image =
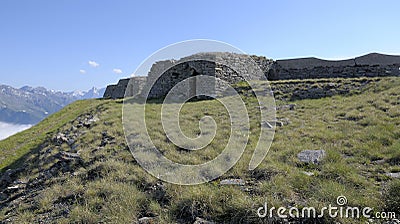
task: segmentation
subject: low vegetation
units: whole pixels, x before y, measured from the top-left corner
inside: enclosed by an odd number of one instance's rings
[[[351,80],[339,79],[333,80],[276,82],[271,84],[273,89],[297,88],[304,91],[312,85],[316,88],[345,89],[345,91],[327,96],[297,98],[288,92],[281,92],[277,102],[277,119],[283,122],[283,126],[277,128],[273,143],[265,160],[253,171],[248,171],[248,165],[257,140],[260,127],[257,119],[259,115],[257,102],[251,94],[245,94],[248,89],[243,83],[238,86],[242,93],[251,118],[251,134],[249,143],[242,157],[234,167],[221,177],[208,183],[194,186],[183,186],[164,183],[149,174],[138,165],[126,144],[121,119],[122,100],[87,100],[74,103],[46,119],[34,127],[0,142],[0,162],[2,170],[0,202],[0,221],[7,223],[30,223],[34,222],[55,223],[136,223],[141,217],[149,217],[156,223],[192,223],[198,218],[220,223],[261,223],[286,221],[359,223],[369,221],[364,218],[352,219],[323,217],[319,219],[271,219],[258,217],[256,210],[267,202],[269,207],[314,207],[319,209],[330,204],[337,205],[337,196],[347,196],[347,205],[374,208],[374,212],[393,211],[400,215],[400,183],[392,174],[400,173],[400,77]],[[161,105],[156,102],[146,104],[146,116],[150,134],[155,144],[171,160],[188,164],[198,164],[213,158],[223,149],[229,136],[229,117],[224,107],[216,100],[188,102],[182,109],[180,119],[184,134],[194,137],[199,133],[198,122],[205,115],[214,117],[219,128],[213,142],[203,150],[189,151],[174,146],[163,133],[159,117]],[[296,155],[306,149],[311,150],[324,149],[327,155],[319,164],[301,164]],[[220,185],[220,181],[229,178],[245,180],[245,185]],[[368,220],[379,223],[385,220]],[[288,103],[296,106],[285,107]],[[350,83],[352,87],[342,87]]]

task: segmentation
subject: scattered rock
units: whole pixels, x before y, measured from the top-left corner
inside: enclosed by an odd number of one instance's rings
[[[194,223],[195,224],[214,224],[214,222],[206,220],[202,218],[198,217],[196,217],[196,219]]]
[[[156,222],[156,218],[154,217],[143,217],[139,219],[138,222],[140,224],[155,224]]]
[[[13,185],[15,186],[6,187],[8,188],[4,191],[10,194],[11,193],[12,193],[16,192],[20,189],[24,187],[19,185]]]
[[[157,184],[146,187],[146,192],[149,192],[153,198],[159,202],[160,203],[169,203],[167,202],[171,199],[170,198],[167,194],[167,190],[165,185],[161,182],[159,183],[155,183]]]
[[[27,182],[20,180],[17,180],[13,181],[13,184],[23,184],[21,185],[27,184]]]
[[[66,134],[60,133],[59,133],[53,138],[53,142],[57,145],[59,145],[63,144],[63,143],[68,141],[68,138],[64,135]]]
[[[269,124],[273,126],[280,127],[281,127],[285,124],[281,121],[277,120],[272,120],[274,121],[268,121]]]
[[[73,139],[68,139],[66,142],[72,149],[74,142],[75,144],[75,140]],[[75,147],[76,149],[76,146]]]
[[[271,130],[274,126],[277,127],[281,127],[285,125],[289,124],[289,119],[285,118],[286,119],[279,120],[275,120],[263,122],[261,124],[262,127],[270,128]]]
[[[10,184],[12,182],[11,175],[12,175],[11,170],[7,170],[2,176],[0,180],[0,185],[3,186]]]
[[[400,172],[396,172],[398,173],[385,173],[385,175],[392,178],[396,178],[399,179],[400,177]]]
[[[245,185],[245,181],[241,179],[225,179],[220,181],[220,185],[236,185],[243,186]]]
[[[75,149],[77,149],[79,145],[75,144],[71,144],[73,145],[70,145],[71,149],[75,151],[77,150]]]
[[[79,153],[62,152],[61,152],[57,154],[57,157],[61,159],[62,160],[66,161],[77,160],[81,160],[81,158],[79,154]]]
[[[66,134],[62,133],[58,133],[53,139],[54,144],[59,146],[62,145],[63,143],[67,143],[70,146],[74,144],[75,140],[71,139],[73,138],[68,138]]]
[[[111,126],[113,123],[112,122],[104,121],[103,124],[107,126]]]
[[[99,119],[95,116],[96,117],[91,117],[87,119],[84,120],[81,124],[85,127],[89,128],[92,124],[98,121]]]
[[[266,127],[272,129],[273,127],[273,125],[271,123],[267,122],[262,122],[261,125],[262,127]]]
[[[108,144],[115,144],[116,142],[114,137],[109,135],[108,135],[107,131],[103,131],[102,134],[102,140],[100,146],[101,147],[103,147],[107,145]]]
[[[16,173],[20,172],[22,169],[23,168],[19,168],[17,169],[9,169],[5,171],[5,173],[1,176],[0,181],[0,187],[4,187],[12,183],[13,182],[12,180]]]
[[[297,158],[302,162],[306,163],[319,164],[326,155],[325,150],[305,150],[297,154]]]
[[[94,123],[100,120],[99,119],[97,116],[98,115],[87,114],[85,114],[81,116],[77,119],[78,125],[77,123],[76,128],[80,128],[84,127],[89,128]]]
[[[268,108],[265,106],[256,106],[257,109],[261,110],[265,110]]]
[[[276,170],[270,169],[257,168],[252,171],[251,172],[251,177],[257,180],[257,181],[266,180],[271,180],[271,178],[282,172]]]
[[[303,171],[302,173],[308,176],[313,176],[316,175],[312,172]]]
[[[289,125],[290,123],[290,122],[289,118],[283,118],[278,120],[284,124],[282,125]]]
[[[6,188],[9,190],[13,190],[23,188],[19,185],[16,185],[12,186]]]
[[[296,104],[288,104],[286,105],[279,106],[275,109],[280,110],[294,110],[296,106]]]
[[[90,152],[94,153],[102,149],[104,149],[104,147],[99,147],[101,146],[97,147],[91,150],[93,151]]]
[[[386,161],[383,159],[378,159],[380,160],[376,160],[372,161],[373,164],[377,164],[381,165],[385,163]]]
[[[398,219],[394,219],[392,220],[391,220],[383,222],[383,224],[400,224],[400,220]],[[374,220],[373,220],[369,223],[373,223]]]
[[[8,197],[8,195],[2,192],[0,192],[0,201],[3,201],[7,199]]]

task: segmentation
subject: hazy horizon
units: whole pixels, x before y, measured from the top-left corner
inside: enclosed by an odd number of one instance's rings
[[[32,124],[17,124],[2,122],[0,120],[0,140],[6,139],[6,138],[24,130],[25,130],[33,126]]]

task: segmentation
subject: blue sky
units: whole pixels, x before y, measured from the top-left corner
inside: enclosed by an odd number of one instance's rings
[[[322,1],[246,1],[170,1],[147,1],[41,0],[32,1],[10,0],[1,0],[0,8],[0,83],[18,87],[25,85],[35,86],[43,86],[50,89],[67,91],[78,90],[87,90],[93,86],[103,87],[110,83],[117,82],[119,78],[130,76],[144,59],[159,49],[173,43],[190,39],[213,39],[229,43],[247,53],[261,55],[276,59],[309,56],[315,56],[328,59],[352,57],[371,52],[400,54],[400,1]]]

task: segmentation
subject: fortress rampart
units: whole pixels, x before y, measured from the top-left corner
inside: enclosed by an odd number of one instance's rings
[[[147,77],[134,77],[126,79],[122,79],[115,85],[109,85],[104,95],[104,98],[123,98],[126,91],[126,96],[132,96],[141,93],[143,89],[149,90],[149,98],[163,97],[178,83],[187,78],[199,75],[204,75],[213,76],[230,84],[245,80],[261,80],[265,79],[272,80],[331,78],[379,77],[388,76],[400,76],[400,56],[386,55],[374,53],[351,59],[334,61],[315,58],[303,58],[273,61],[262,56],[250,56],[232,53],[220,53],[201,53],[197,54],[177,60],[170,60],[160,61],[153,64],[149,72]],[[186,87],[189,94],[195,94],[196,91],[195,82]],[[201,85],[214,85],[217,92],[221,85],[218,83],[204,83]],[[159,77],[158,78],[158,74],[163,74]]]
[[[339,77],[344,78],[367,77],[378,77],[395,75],[399,75],[400,61],[400,56],[395,56],[373,53],[352,59],[333,61],[314,58],[306,58],[283,60],[277,60],[269,71],[266,71],[268,80],[306,79],[319,78],[337,78]]]

